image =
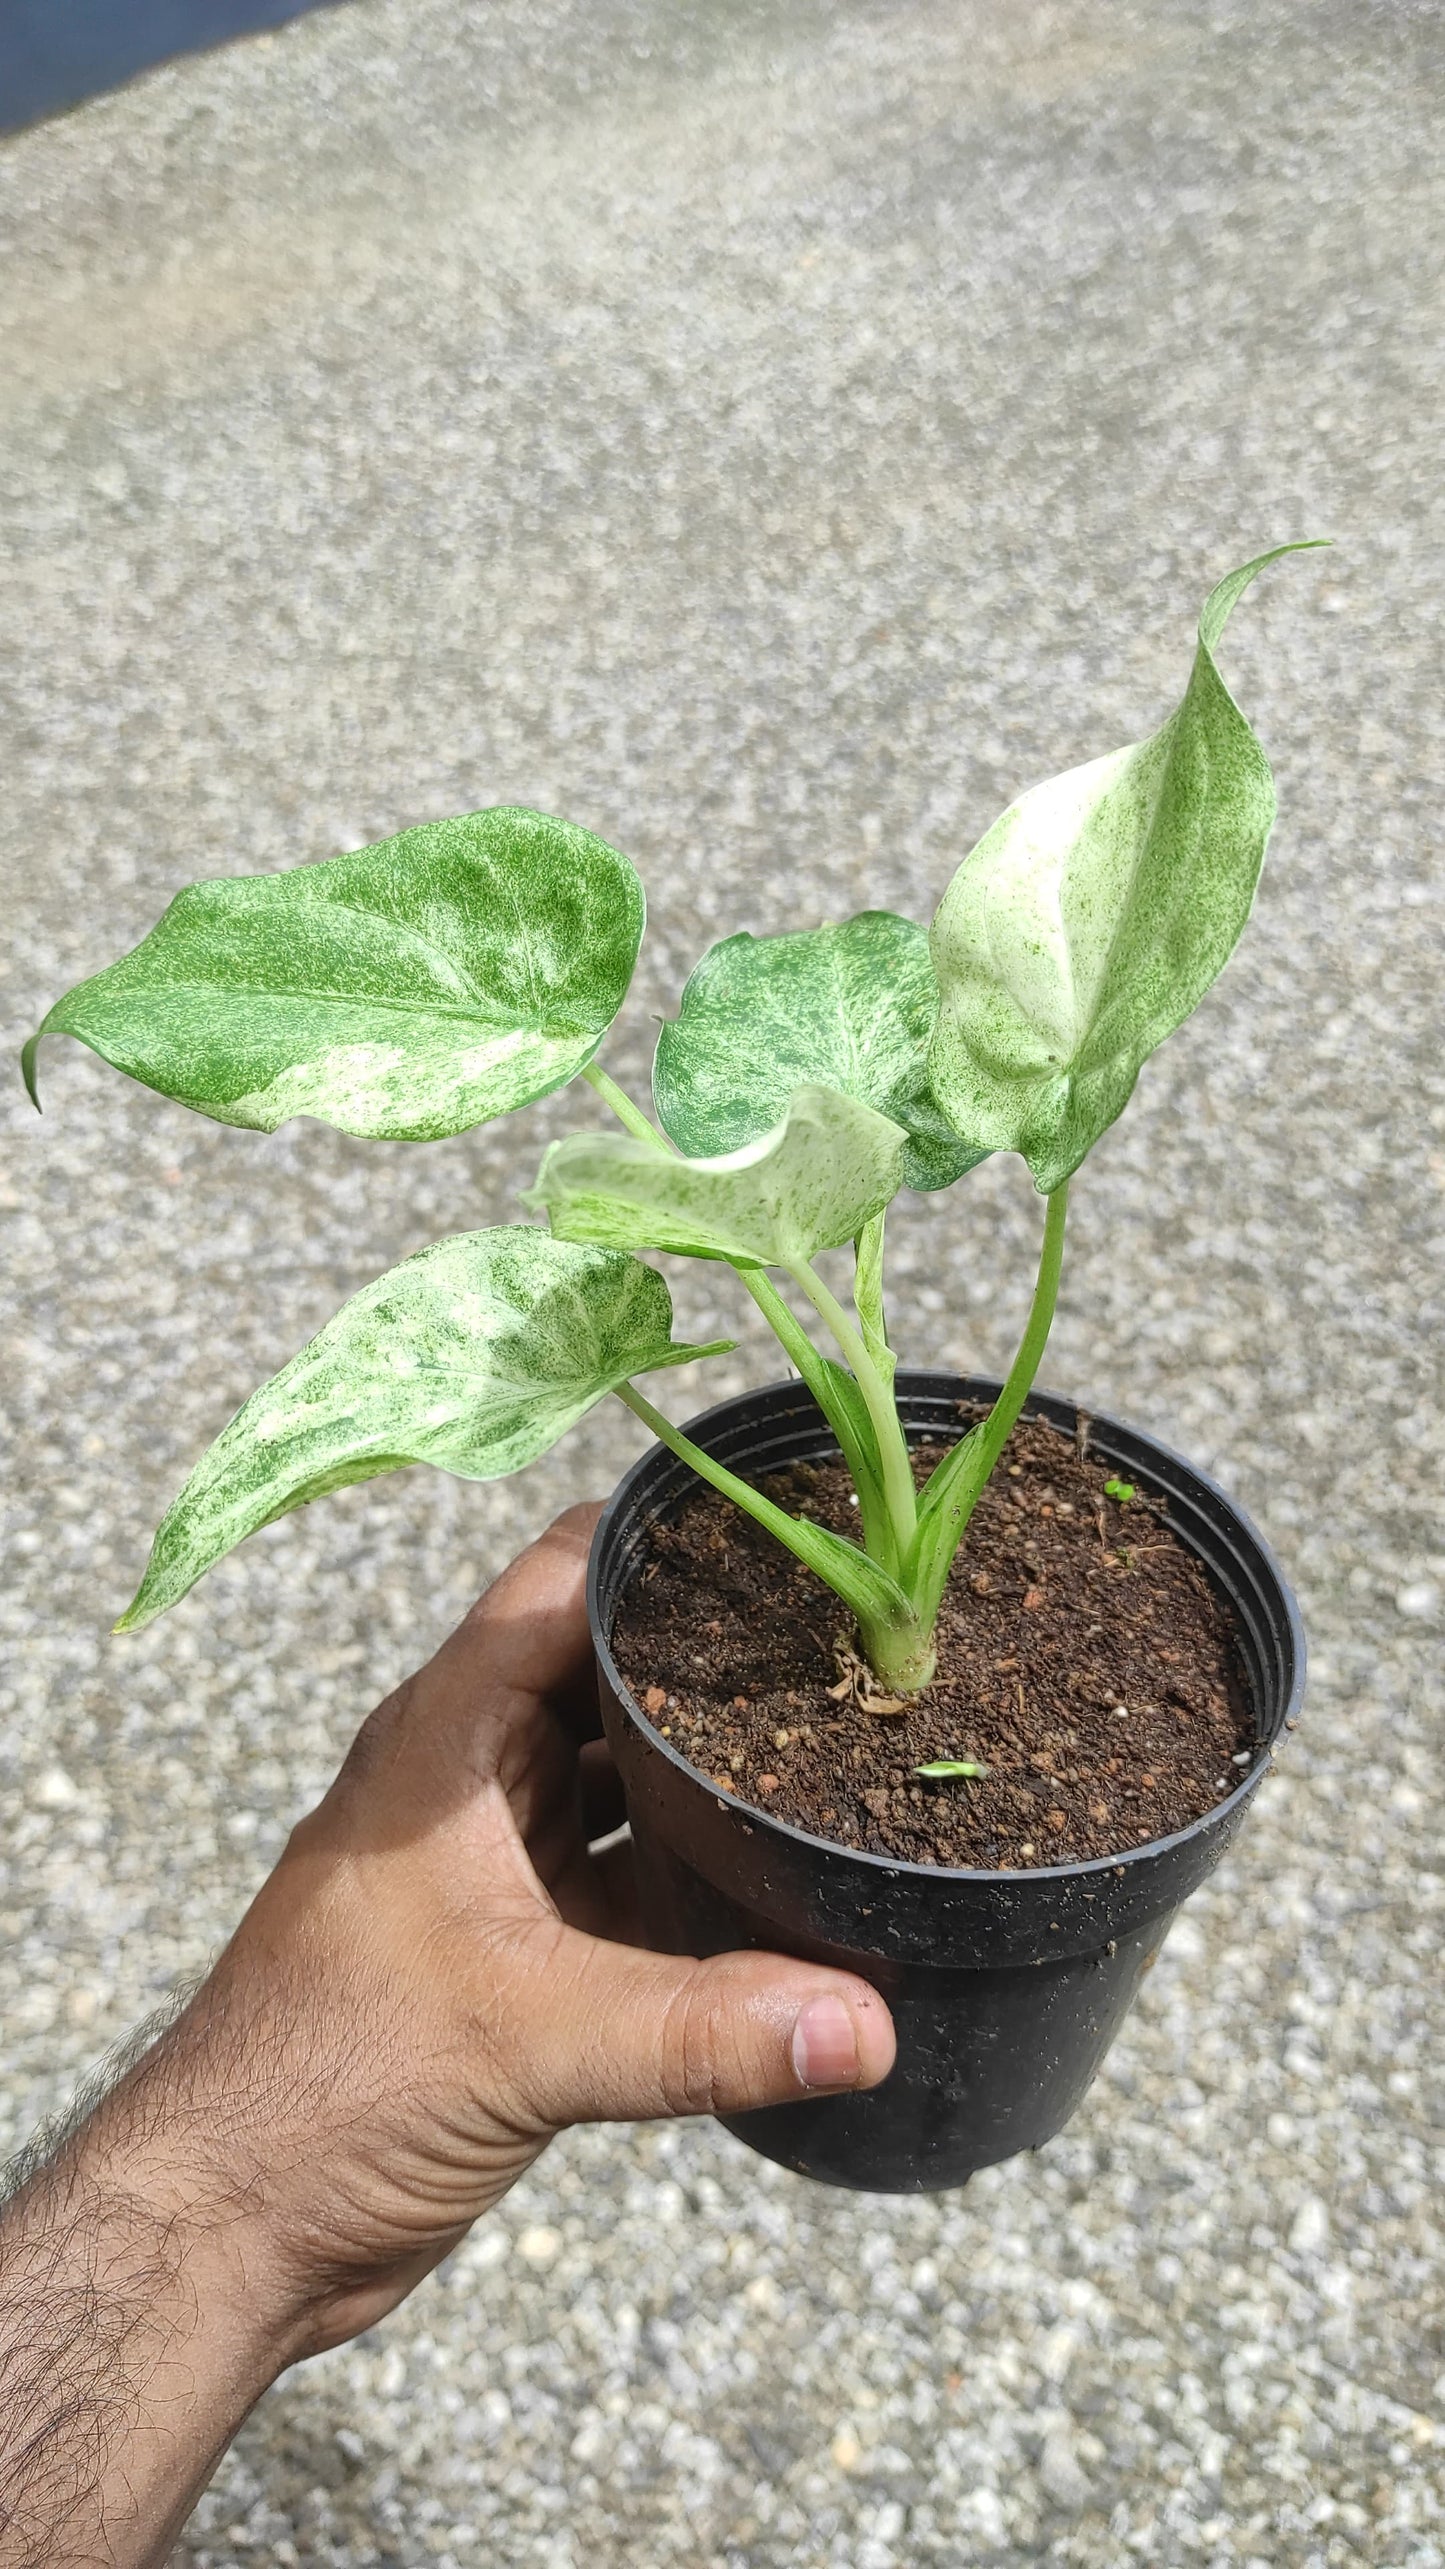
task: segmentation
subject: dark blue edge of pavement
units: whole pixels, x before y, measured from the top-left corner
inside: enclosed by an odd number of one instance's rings
[[[278,27],[319,6],[338,5],[338,0],[0,0],[0,135],[12,134],[123,84],[168,60]]]

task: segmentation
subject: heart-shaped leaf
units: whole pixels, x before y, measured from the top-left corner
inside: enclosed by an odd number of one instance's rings
[[[959,1134],[978,1150],[1019,1150],[1046,1194],[1060,1186],[1127,1102],[1145,1058],[1192,1010],[1225,963],[1247,921],[1276,805],[1268,762],[1217,671],[1213,655],[1232,606],[1258,572],[1285,552],[1312,548],[1290,544],[1260,557],[1222,580],[1205,604],[1191,677],[1181,704],[1155,735],[1033,788],[1003,814],[960,866],[935,916],[931,943],[942,1003],[928,1062],[935,1096]]]
[[[201,883],[180,894],[139,947],[59,1000],[26,1048],[23,1067],[33,1098],[39,1038],[68,1032],[129,1075],[219,1121],[269,1131],[295,1115],[311,1114],[354,1134],[418,1140],[450,1136],[556,1089],[588,1062],[626,994],[644,925],[643,890],[629,861],[586,830],[526,809],[504,807],[420,826],[368,849],[279,873]]]
[[[279,1374],[254,1394],[205,1454],[158,1529],[144,1581],[117,1629],[134,1630],[176,1602],[204,1571],[256,1528],[329,1491],[420,1461],[480,1481],[508,1474],[540,1455],[601,1397],[636,1374],[725,1350],[673,1343],[670,1293],[657,1271],[615,1251],[566,1245],[531,1227],[509,1226],[454,1236],[423,1250],[361,1290]]]
[[[856,1101],[825,1088],[805,1085],[793,1097],[784,1122],[747,1148],[719,1157],[676,1158],[627,1135],[574,1134],[550,1146],[527,1202],[547,1209],[557,1237],[623,1248],[649,1247],[754,1266],[797,1267],[819,1251],[848,1241],[897,1193],[907,1138],[898,1125]]]
[[[794,1092],[805,1083],[820,1084],[865,1103],[903,1127],[908,1135],[903,1184],[924,1191],[949,1185],[984,1155],[959,1140],[933,1098],[927,1074],[927,1051],[939,1004],[926,930],[886,911],[867,911],[841,924],[762,938],[744,932],[715,944],[694,970],[683,993],[679,1018],[662,1027],[652,1081],[659,1120],[679,1150],[696,1157],[729,1153],[757,1139],[781,1119]]]

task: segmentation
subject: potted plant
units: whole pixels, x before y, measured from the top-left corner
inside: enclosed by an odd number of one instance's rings
[[[747,1942],[847,1963],[885,1990],[899,2029],[899,2064],[880,2090],[746,2116],[737,2126],[763,2152],[838,2183],[894,2189],[943,2186],[1058,2129],[1092,2077],[1173,1912],[1229,1843],[1301,1692],[1304,1646],[1294,1605],[1259,1535],[1205,1478],[1148,1436],[1033,1391],[1058,1292],[1069,1180],[1129,1098],[1143,1062],[1209,988],[1246,924],[1275,807],[1269,767],[1213,658],[1235,600],[1285,545],[1230,574],[1207,599],[1185,694],[1155,734],[1026,792],[961,863],[928,930],[881,910],[768,938],[730,936],[702,958],[656,1048],[653,1123],[593,1058],[626,993],[644,926],[643,890],[628,860],[580,827],[511,807],[424,825],[353,855],[182,891],[140,946],[60,999],[25,1050],[31,1097],[40,1038],[69,1032],[126,1073],[218,1120],[266,1131],[310,1113],[353,1133],[414,1141],[453,1135],[583,1077],[620,1125],[554,1142],[526,1201],[548,1219],[443,1238],[363,1289],[225,1427],[164,1517],[122,1632],[148,1623],[247,1533],[330,1490],[418,1461],[483,1480],[519,1469],[610,1391],[656,1434],[601,1518],[589,1587],[606,1724],[626,1788],[646,1914],[657,1942],[701,1952]],[[884,1217],[899,1188],[943,1189],[993,1151],[1019,1153],[1046,1205],[1029,1321],[1003,1384],[898,1370],[884,1312]],[[793,1376],[678,1429],[635,1387],[638,1375],[726,1351],[675,1342],[669,1292],[646,1250],[727,1262],[778,1335]],[[838,1299],[816,1261],[852,1245],[852,1307]]]

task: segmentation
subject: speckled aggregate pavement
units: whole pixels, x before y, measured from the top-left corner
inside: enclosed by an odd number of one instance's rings
[[[1445,2558],[1445,2328],[1440,2265],[1441,1529],[1440,570],[1441,17],[1368,0],[829,0],[362,0],[255,43],[181,65],[0,149],[5,1038],[144,930],[186,879],[317,858],[451,809],[524,799],[599,828],[641,864],[654,924],[610,1067],[641,1080],[650,1028],[704,942],[887,903],[926,918],[957,857],[1017,788],[1151,727],[1184,677],[1194,607],[1217,572],[1282,535],[1333,533],[1340,550],[1279,566],[1239,610],[1225,663],[1277,766],[1283,815],[1255,922],[1226,980],[1154,1064],[1085,1176],[1048,1380],[1156,1428],[1215,1469],[1269,1529],[1299,1585],[1316,1650],[1308,1713],[1238,1849],[1177,1927],[1098,2086],[1063,2138],[948,2199],[896,2202],[810,2191],[707,2126],[570,2136],[400,2316],[282,2383],[250,2422],[179,2547],[183,2562],[522,2569],[891,2569],[901,2563],[1436,2569]],[[367,1145],[305,1123],[266,1141],[191,1118],[56,1044],[42,1121],[5,1085],[2,2123],[18,2139],[112,2040],[211,1952],[366,1711],[557,1506],[612,1482],[639,1434],[613,1404],[519,1482],[484,1489],[417,1472],[346,1494],[263,1534],[139,1640],[106,1638],[164,1502],[233,1406],[363,1280],[443,1230],[507,1216],[571,1098],[444,1146]],[[1021,1317],[1036,1216],[1016,1162],[899,1210],[893,1299],[906,1352],[996,1365]],[[738,1331],[737,1357],[664,1387],[678,1414],[770,1371],[769,1345],[724,1273],[675,1271],[682,1323]]]

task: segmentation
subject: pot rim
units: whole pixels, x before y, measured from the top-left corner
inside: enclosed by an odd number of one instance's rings
[[[1293,1678],[1271,1737],[1257,1741],[1257,1756],[1232,1792],[1178,1832],[1112,1854],[1059,1865],[980,1867],[943,1866],[883,1855],[816,1835],[723,1790],[678,1752],[641,1708],[615,1661],[598,1600],[601,1566],[612,1524],[632,1499],[635,1484],[667,1449],[653,1441],[617,1483],[598,1520],[589,1554],[586,1597],[591,1636],[608,1683],[646,1737],[647,1746],[691,1784],[768,1834],[892,1880],[909,1876],[923,1883],[1035,1884],[1126,1875],[1131,1864],[1154,1864],[1242,1808],[1272,1765],[1278,1738],[1299,1713],[1306,1679],[1307,1643],[1298,1603],[1269,1543],[1246,1512],[1210,1475],[1151,1433],[1081,1400],[1034,1388],[1026,1399],[1020,1416],[1042,1415],[1055,1427],[1075,1426],[1080,1413],[1088,1420],[1091,1442],[1114,1430],[1190,1474],[1197,1487],[1227,1512],[1278,1589],[1290,1638]],[[947,1397],[990,1400],[1002,1387],[990,1378],[899,1367],[894,1381],[898,1390],[950,1387]],[[743,1402],[780,1391],[816,1408],[805,1384],[798,1378],[767,1383],[714,1404],[685,1422],[683,1432],[702,1443],[707,1429]],[[1193,1553],[1182,1528],[1172,1529]]]

